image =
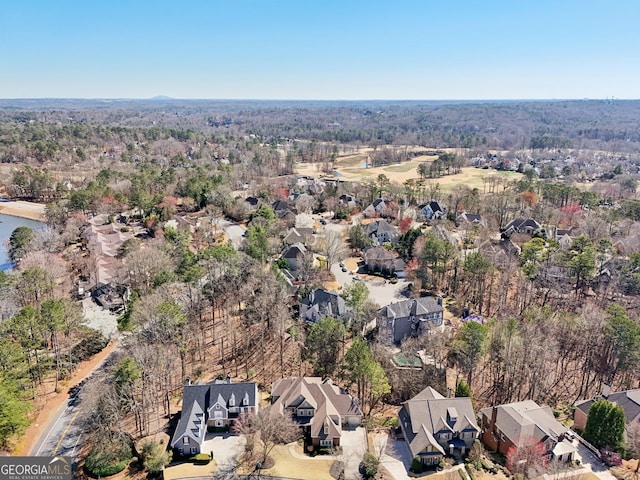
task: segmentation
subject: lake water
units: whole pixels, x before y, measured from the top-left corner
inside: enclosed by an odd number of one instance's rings
[[[10,267],[6,249],[7,244],[13,230],[20,226],[25,226],[36,229],[43,226],[42,222],[17,217],[3,214],[0,214],[0,270],[5,270]]]

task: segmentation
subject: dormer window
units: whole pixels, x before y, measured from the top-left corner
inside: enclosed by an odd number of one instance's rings
[[[184,445],[188,445],[189,443],[189,438],[186,436],[184,436],[183,439],[183,443]]]
[[[324,434],[328,434],[329,432],[329,427],[328,423],[325,422],[324,427]]]
[[[229,399],[228,404],[230,407],[234,407],[235,405],[235,396],[233,393]]]
[[[246,406],[249,405],[249,398],[248,393],[245,393],[245,395],[243,399],[242,405]]]

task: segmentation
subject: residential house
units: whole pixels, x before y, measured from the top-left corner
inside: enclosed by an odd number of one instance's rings
[[[361,424],[363,416],[359,401],[341,389],[328,378],[324,379],[317,377],[289,377],[274,382],[272,389],[272,400],[271,415],[289,415],[304,431],[311,444],[314,448],[323,447],[332,447],[340,445],[343,429],[352,429]]]
[[[101,214],[91,218],[81,234],[82,245],[89,250],[95,259],[95,266],[90,269],[90,286],[97,286],[120,282],[122,274],[121,264],[117,258],[119,249],[125,241],[134,238],[135,232],[129,227],[122,229],[126,226],[118,222],[109,222],[107,215]]]
[[[347,313],[348,308],[343,298],[335,292],[330,292],[324,289],[315,289],[300,301],[300,316],[309,322],[315,322],[324,317],[329,317],[337,319],[343,319]]]
[[[295,213],[286,202],[281,200],[277,200],[272,204],[272,208],[277,218],[290,222],[295,222]]]
[[[486,222],[482,216],[478,214],[473,214],[464,212],[456,218],[455,223],[457,228],[467,228],[471,226],[481,226],[486,227]]]
[[[425,466],[437,466],[444,455],[459,453],[463,455],[468,452],[480,433],[480,429],[476,423],[471,399],[467,397],[446,398],[431,387],[427,387],[411,399],[404,403],[398,413],[399,423],[412,456],[420,459]]]
[[[395,217],[396,206],[393,202],[386,200],[382,198],[378,198],[373,201],[369,206],[367,206],[363,212],[364,217],[368,218],[377,217]]]
[[[424,297],[416,299],[411,299],[402,301],[388,305],[379,310],[378,315],[378,324],[382,331],[386,331],[386,336],[389,342],[397,343],[410,336],[419,336],[423,331],[431,326],[440,326],[443,322],[443,310],[441,296],[437,300],[432,297]]]
[[[561,229],[556,227],[553,232],[553,237],[559,244],[562,249],[569,247],[573,241],[572,234],[572,228],[565,229]]]
[[[396,271],[396,261],[398,257],[396,253],[384,247],[379,246],[369,247],[363,253],[365,265],[370,272],[379,272],[391,275]]]
[[[171,441],[171,447],[176,450],[182,455],[193,455],[201,452],[201,448],[208,428],[215,429],[228,430],[236,419],[243,415],[255,413],[259,410],[259,401],[257,383],[247,382],[233,383],[228,376],[226,380],[217,380],[213,383],[193,385],[189,384],[184,386],[181,416]]]
[[[386,220],[378,220],[367,225],[367,234],[372,240],[373,244],[377,246],[387,242],[394,244],[397,243],[399,236],[398,230],[393,226],[389,224]]]
[[[356,198],[349,194],[342,194],[338,199],[338,203],[343,206],[347,208],[352,209],[357,207],[357,203],[355,199]]]
[[[523,233],[531,235],[537,230],[541,228],[541,225],[535,220],[531,218],[516,218],[510,222],[506,225],[502,232],[503,237],[508,237],[515,233]]]
[[[419,205],[419,210],[426,220],[430,220],[443,218],[446,214],[446,208],[441,205],[436,200],[432,200],[425,204]]]
[[[250,197],[245,198],[244,202],[247,207],[248,210],[251,211],[256,210],[258,207],[260,202],[258,198],[253,196],[248,196]]]
[[[619,392],[603,394],[600,398],[603,398],[622,407],[624,411],[626,425],[628,426],[633,423],[640,424],[640,389],[634,389]],[[586,426],[587,417],[591,406],[597,398],[579,401],[575,404],[574,419],[574,427],[583,431]]]
[[[302,263],[307,255],[307,250],[305,246],[299,242],[295,244],[291,245],[284,250],[282,256],[287,262],[290,271],[294,271],[301,267]]]
[[[313,238],[314,231],[313,228],[291,228],[283,239],[283,243],[286,245],[292,245],[297,243],[306,244]]]
[[[517,448],[530,442],[534,441],[542,443],[548,456],[561,461],[572,461],[577,450],[565,436],[569,429],[556,420],[550,407],[546,406],[542,407],[530,400],[518,402],[481,409],[482,442],[491,449],[506,455],[511,447]]]

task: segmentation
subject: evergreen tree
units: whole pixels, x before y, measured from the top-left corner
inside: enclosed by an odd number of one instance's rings
[[[608,447],[617,450],[621,449],[624,444],[624,440],[625,420],[624,411],[621,406],[607,401],[608,400],[600,399],[593,403],[589,411],[583,437],[597,448]]]

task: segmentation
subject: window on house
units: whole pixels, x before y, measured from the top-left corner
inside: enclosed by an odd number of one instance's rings
[[[327,423],[325,423],[324,426],[324,434],[328,434],[329,432],[329,427]]]
[[[232,407],[235,406],[235,395],[232,394],[230,398],[229,397],[228,405]]]
[[[189,443],[189,438],[186,436],[184,436],[183,439],[183,443],[184,445],[188,445]]]
[[[249,399],[248,394],[245,394],[244,398],[243,399],[243,405],[249,405]]]
[[[190,449],[192,455],[197,453],[197,449],[193,447],[192,446],[191,451]]]
[[[333,446],[333,440],[331,439],[327,439],[329,440],[320,440],[320,446],[325,447],[329,447]]]
[[[223,425],[223,424],[222,420],[215,420],[215,426],[218,427],[222,427]]]

